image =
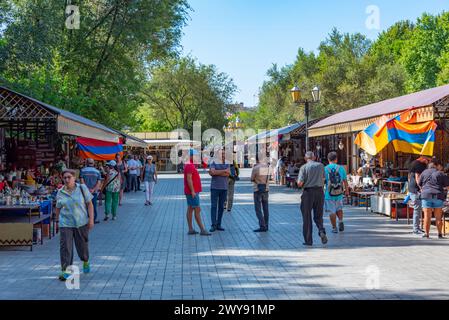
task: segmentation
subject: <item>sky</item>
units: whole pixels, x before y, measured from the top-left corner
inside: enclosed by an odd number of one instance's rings
[[[307,0],[188,0],[192,9],[181,43],[184,55],[190,55],[202,63],[216,65],[219,71],[228,74],[239,88],[234,102],[242,102],[247,106],[256,106],[258,90],[266,79],[266,72],[273,63],[283,66],[294,62],[299,48],[316,52],[319,45],[335,26],[340,32],[351,33],[360,32],[374,41],[380,32],[387,29],[397,21],[408,19],[414,21],[425,12],[436,14],[449,10],[449,0]],[[371,6],[375,6],[374,11]]]

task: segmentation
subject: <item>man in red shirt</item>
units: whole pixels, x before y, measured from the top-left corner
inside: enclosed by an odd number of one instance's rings
[[[187,213],[187,219],[189,230],[188,235],[194,235],[199,233],[193,229],[193,220],[192,222],[193,211],[195,211],[195,219],[197,223],[201,230],[200,235],[207,236],[212,235],[206,231],[203,224],[201,220],[200,195],[199,195],[202,190],[202,187],[200,177],[198,172],[195,166],[193,159],[195,153],[194,150],[189,150],[190,161],[187,162],[184,167],[184,192],[186,196],[188,206]]]

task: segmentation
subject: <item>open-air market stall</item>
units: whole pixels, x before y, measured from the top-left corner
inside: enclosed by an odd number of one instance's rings
[[[48,201],[52,201],[52,192],[62,183],[58,174],[63,167],[77,165],[76,137],[99,140],[111,143],[118,143],[120,136],[114,131],[98,123],[64,110],[52,106],[4,87],[0,87],[0,145],[1,149],[0,158],[0,245],[33,245],[33,227],[39,225],[46,234],[50,236],[50,228],[53,210],[48,210]]]
[[[180,155],[182,151],[190,148],[191,146],[195,149],[201,149],[201,142],[190,140],[186,140],[169,139],[165,140],[144,140],[148,146],[148,153],[152,155],[154,159],[153,160],[157,167],[158,172],[173,173],[178,171],[178,166],[182,164],[183,160],[182,160]]]
[[[449,156],[447,145],[449,136],[448,132],[449,106],[449,84],[403,96],[375,103],[369,105],[335,114],[313,125],[309,130],[309,134],[312,139],[316,149],[323,153],[323,157],[330,151],[338,151],[340,163],[347,166],[348,170],[351,174],[351,185],[356,192],[369,194],[358,195],[361,205],[368,207],[368,200],[371,196],[373,209],[394,217],[399,215],[395,213],[396,204],[392,206],[393,202],[401,201],[405,196],[409,164],[421,155],[435,156],[443,162],[448,164]],[[388,210],[378,209],[388,207]]]

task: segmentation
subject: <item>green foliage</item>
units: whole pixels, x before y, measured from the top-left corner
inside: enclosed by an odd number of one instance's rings
[[[140,107],[138,112],[142,126],[170,128],[170,130],[181,128],[192,131],[194,121],[201,121],[202,129],[215,128],[220,130],[227,122],[225,115],[227,108],[236,89],[232,81],[226,74],[218,72],[214,65],[205,65],[198,63],[191,57],[185,57],[178,59],[172,59],[151,69],[151,78],[143,92],[146,104]]]
[[[434,16],[426,14],[419,18],[415,28],[405,48],[401,60],[406,69],[409,76],[406,85],[408,91],[412,92],[436,86],[438,77],[441,71],[441,65],[440,58],[444,57],[449,48],[449,11],[440,15]]]
[[[74,5],[78,5],[80,10],[80,29],[68,29],[65,24],[67,17],[65,12],[67,0],[5,0],[0,2],[0,10],[8,8],[8,14],[0,14],[0,26],[3,22],[4,32],[0,32],[0,80],[13,88],[50,104],[75,112],[112,127],[120,129],[128,125],[133,125],[134,120],[130,115],[143,101],[139,92],[145,85],[148,68],[167,58],[176,56],[182,29],[185,23],[189,7],[186,0],[138,0],[134,1],[122,0],[98,0],[70,1]]]
[[[415,23],[408,21],[400,21],[379,35],[378,39],[372,43],[360,34],[343,34],[334,29],[320,45],[317,53],[306,53],[303,49],[299,49],[296,61],[291,65],[281,68],[274,66],[267,71],[268,79],[263,85],[260,94],[258,107],[254,115],[254,123],[257,128],[279,128],[293,121],[300,121],[304,119],[303,107],[294,106],[291,101],[289,90],[296,84],[302,89],[303,98],[311,99],[310,90],[316,85],[320,86],[322,93],[321,101],[310,109],[312,118],[327,116],[338,112],[409,93],[449,83],[449,12],[445,12],[436,16],[425,14]]]

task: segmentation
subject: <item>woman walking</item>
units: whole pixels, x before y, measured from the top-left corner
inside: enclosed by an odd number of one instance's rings
[[[85,185],[81,185],[76,183],[74,170],[66,169],[63,172],[64,186],[58,192],[56,198],[56,220],[59,220],[60,236],[60,250],[61,268],[62,272],[58,278],[62,281],[67,280],[70,276],[68,268],[73,265],[73,241],[75,245],[79,258],[83,261],[83,273],[90,273],[88,239],[89,231],[94,227],[94,208],[91,200],[93,197]]]
[[[122,200],[124,191],[127,185],[126,173],[128,172],[128,167],[126,162],[121,160],[122,159],[119,153],[117,153],[116,156],[116,162],[117,170],[120,174],[120,182],[119,201],[119,206],[123,205],[122,204]]]
[[[150,154],[146,159],[146,163],[142,172],[141,176],[141,180],[144,181],[146,194],[146,199],[145,206],[152,205],[152,201],[151,203],[154,187],[157,182],[157,172],[155,164],[153,162],[153,158]]]
[[[444,190],[449,186],[449,178],[443,172],[443,167],[441,163],[436,160],[432,160],[429,164],[427,169],[422,172],[418,183],[421,188],[421,194],[422,206],[424,213],[424,232],[423,238],[429,238],[432,214],[433,213],[435,217],[437,230],[438,230],[438,238],[443,238],[442,229],[442,209],[448,193]]]
[[[109,221],[109,214],[113,215],[112,216],[112,220],[116,220],[117,213],[117,209],[119,204],[119,197],[121,190],[121,185],[120,174],[117,169],[117,165],[116,161],[112,160],[107,163],[107,172],[106,177],[103,188],[106,192],[105,199],[105,216],[104,221]]]

